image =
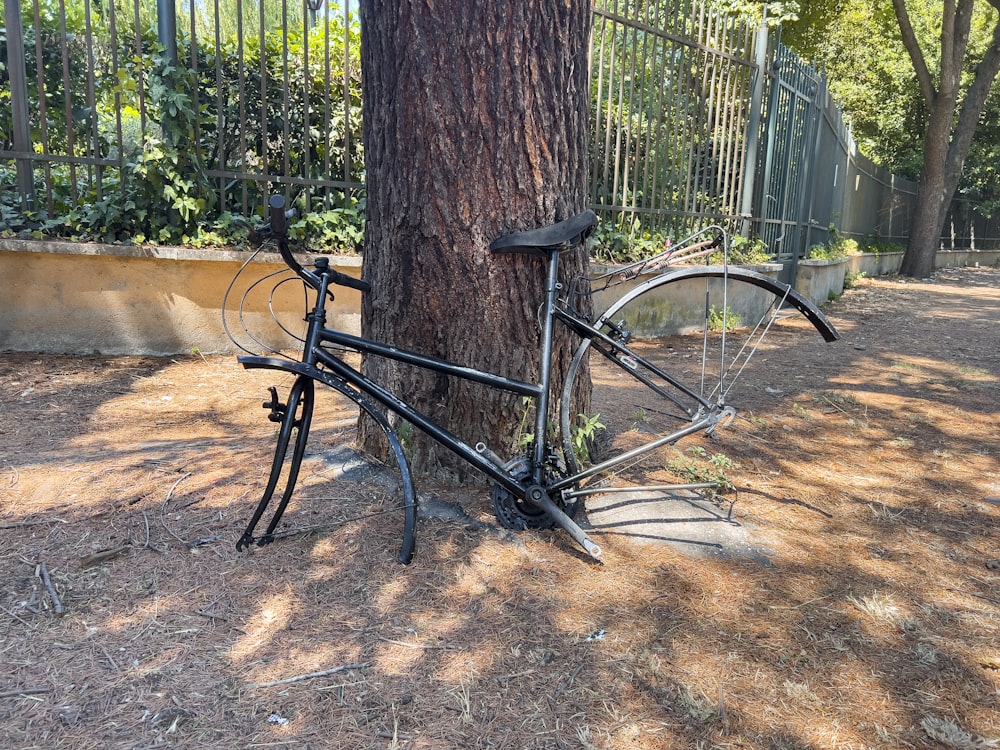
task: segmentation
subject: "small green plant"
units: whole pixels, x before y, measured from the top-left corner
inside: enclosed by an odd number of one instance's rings
[[[711,483],[726,491],[735,488],[724,472],[735,467],[735,463],[723,453],[710,454],[701,446],[693,446],[687,449],[693,457],[680,455],[667,461],[666,468],[691,483]]]
[[[399,440],[402,450],[408,461],[412,460],[414,451],[414,433],[412,424],[408,422],[402,422],[394,429]]]
[[[646,409],[639,407],[629,416],[629,420],[632,425],[633,429],[637,429],[641,425],[646,423],[649,419]]]
[[[862,271],[858,271],[856,272],[850,272],[845,275],[844,284],[844,290],[855,288],[861,279],[865,278],[866,273]]]
[[[579,463],[585,463],[589,461],[589,448],[598,432],[607,428],[600,420],[600,413],[590,416],[580,413],[578,417],[578,423],[572,426],[572,433],[571,440],[575,457]]]
[[[774,261],[763,241],[758,238],[748,238],[737,235],[731,238],[728,251],[728,262],[732,265],[739,265],[743,266],[758,265]],[[721,251],[711,254],[708,264],[723,264],[726,256]]]
[[[708,327],[710,331],[717,332],[729,331],[740,327],[741,323],[740,316],[727,306],[722,311],[713,306],[709,309],[708,320]]]
[[[578,422],[571,426],[571,438],[574,454],[578,462],[584,463],[589,461],[589,447],[593,442],[597,432],[607,427],[600,421],[600,413],[591,416],[581,413],[578,417]],[[524,452],[528,450],[535,440],[534,432],[529,430],[533,414],[532,399],[525,396],[522,400],[522,413],[519,425],[515,435],[514,445],[517,451]],[[549,424],[548,429],[549,433],[555,433],[555,424]]]
[[[837,260],[861,253],[859,242],[852,238],[848,238],[841,234],[832,224],[829,229],[829,240],[824,244],[811,245],[805,258],[816,260]]]

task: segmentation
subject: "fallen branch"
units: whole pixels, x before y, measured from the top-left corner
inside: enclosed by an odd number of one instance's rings
[[[249,690],[265,688],[288,684],[309,679],[331,675],[343,671],[367,668],[370,663],[358,663],[356,664],[348,664],[321,671],[304,674],[269,682],[256,684],[248,684],[243,687],[244,690]]]
[[[64,608],[50,579],[45,562],[39,562],[37,568],[36,573],[42,580],[51,599],[54,607],[54,611],[57,616],[62,616],[64,613]]]

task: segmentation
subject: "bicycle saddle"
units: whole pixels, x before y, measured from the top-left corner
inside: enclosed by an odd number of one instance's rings
[[[509,234],[497,239],[490,244],[490,250],[495,253],[517,253],[532,254],[544,257],[554,248],[562,251],[569,250],[587,237],[598,221],[595,213],[589,209],[577,215],[557,223],[542,228]]]

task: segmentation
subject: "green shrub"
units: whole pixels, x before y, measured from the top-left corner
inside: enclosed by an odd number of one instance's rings
[[[861,253],[860,245],[856,239],[844,237],[836,228],[830,226],[830,237],[827,243],[814,245],[808,249],[806,259],[837,260]]]

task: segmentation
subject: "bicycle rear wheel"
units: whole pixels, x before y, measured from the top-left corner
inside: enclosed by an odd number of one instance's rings
[[[685,487],[699,491],[720,483],[670,469],[671,446],[690,434],[712,433],[735,420],[736,408],[751,408],[764,397],[783,389],[791,375],[787,349],[812,339],[818,331],[827,342],[838,339],[837,332],[818,309],[789,286],[761,274],[741,269],[708,266],[676,269],[640,284],[612,303],[593,325],[600,334],[582,341],[570,365],[561,398],[560,432],[569,473],[579,481],[567,494],[578,498],[622,488]],[[573,401],[585,377],[592,378],[591,404],[581,407]]]

